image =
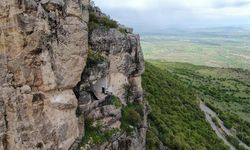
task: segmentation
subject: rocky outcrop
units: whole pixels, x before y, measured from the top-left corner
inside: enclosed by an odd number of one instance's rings
[[[87,28],[89,0],[1,0],[0,3],[0,97],[0,149],[12,150],[17,149],[21,150],[32,149],[68,149],[79,135],[78,122],[75,112],[77,105],[77,100],[72,90],[75,85],[80,81],[81,73],[85,66],[87,58],[88,36]]]
[[[106,149],[121,150],[141,150],[145,149],[145,141],[147,125],[147,117],[148,109],[143,100],[143,91],[141,85],[141,75],[144,71],[144,63],[142,51],[140,45],[140,40],[138,35],[127,33],[123,33],[116,29],[106,29],[101,27],[94,30],[90,33],[89,40],[90,49],[86,67],[82,75],[82,80],[75,89],[78,98],[79,108],[86,118],[90,118],[94,120],[94,124],[98,122],[102,124],[102,130],[108,130],[114,128],[119,129],[121,128],[122,112],[122,107],[115,107],[112,103],[111,97],[117,97],[124,107],[129,103],[138,102],[143,104],[143,118],[140,126],[134,129],[133,133],[130,136],[123,131],[121,131],[113,135],[111,139],[101,145],[95,145],[90,149],[102,150]]]
[[[133,150],[140,150],[145,149],[145,141],[147,125],[147,117],[148,109],[143,99],[143,91],[141,85],[141,75],[144,71],[144,62],[140,42],[139,35],[132,34],[132,29],[119,25],[115,28],[110,29],[99,27],[88,32],[89,10],[89,0],[0,0],[0,7],[0,128],[0,150],[31,150],[35,149],[54,150],[78,149],[80,144],[94,149]],[[88,131],[86,125],[89,119],[93,120],[93,126],[104,132],[115,129],[110,138],[102,143],[94,144],[82,143],[82,137],[85,138]],[[125,108],[132,103],[138,103],[141,107],[140,112],[132,112],[140,116],[138,126],[127,126],[134,130],[129,134],[122,129]],[[110,19],[96,7],[95,13],[105,19]]]

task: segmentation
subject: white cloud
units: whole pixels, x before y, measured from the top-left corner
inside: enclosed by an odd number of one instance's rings
[[[237,7],[241,6],[248,5],[250,4],[250,0],[95,0],[96,3],[106,7],[113,8],[122,8],[141,9],[151,9],[155,7],[164,7],[167,5],[171,6],[174,5],[178,6],[176,5],[187,7],[191,7],[195,8],[200,7]]]
[[[133,27],[137,28],[141,28],[142,26],[157,27],[161,27],[178,24],[179,25],[191,25],[200,24],[204,25],[229,24],[233,24],[240,23],[238,24],[250,23],[250,0],[95,0],[96,4],[101,7],[104,11],[119,21],[125,24],[128,24]]]
[[[149,9],[151,5],[152,6],[153,6],[154,0],[95,0],[96,3],[105,7],[107,7],[113,9],[121,9],[119,8],[125,9],[123,8],[132,9],[142,10]]]

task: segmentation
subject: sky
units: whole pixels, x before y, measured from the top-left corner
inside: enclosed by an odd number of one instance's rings
[[[160,31],[165,29],[174,28],[205,28],[209,27],[232,26],[246,26],[250,25],[250,0],[95,0],[95,5],[100,7],[102,11],[109,15],[114,19],[127,26],[134,28],[138,32],[147,32]]]

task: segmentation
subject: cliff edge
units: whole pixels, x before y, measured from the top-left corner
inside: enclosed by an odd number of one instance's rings
[[[89,5],[89,0],[1,0],[0,5],[0,122],[0,150],[7,150],[18,149],[22,150],[31,149],[57,150],[78,149],[145,149],[147,107],[143,99],[143,91],[141,85],[141,75],[144,70],[144,63],[139,36],[132,33],[132,29],[120,25],[101,12],[99,8]]]

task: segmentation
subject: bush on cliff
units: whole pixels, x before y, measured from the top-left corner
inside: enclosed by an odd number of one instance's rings
[[[105,57],[103,56],[102,56],[101,52],[95,51],[93,49],[89,48],[88,53],[87,63],[87,67],[92,67],[96,65],[101,62],[105,61]]]
[[[118,28],[118,23],[115,21],[105,16],[97,16],[95,12],[90,12],[89,19],[89,25],[88,23],[89,31],[91,32],[95,29],[99,27],[103,27],[107,29],[114,28]]]
[[[98,124],[95,126],[93,126],[93,120],[88,118],[85,121],[85,134],[82,140],[82,144],[79,146],[81,147],[87,144],[88,146],[89,144],[91,148],[92,145],[98,145],[103,143],[107,141],[111,138],[113,134],[118,132],[118,129],[111,129],[103,131],[102,128],[103,127],[99,124]]]
[[[138,102],[132,102],[134,103],[130,103],[126,106],[122,108],[122,112],[121,125],[122,130],[129,134],[134,130],[134,128],[138,127],[142,121],[143,113],[143,105]]]
[[[111,97],[111,104],[113,105],[117,108],[123,107],[122,106],[122,104],[119,98],[113,95]]]

